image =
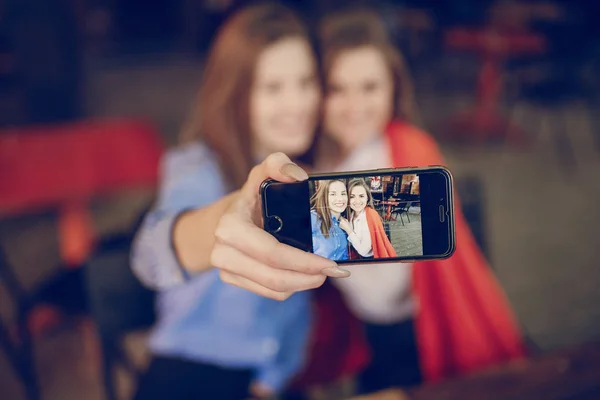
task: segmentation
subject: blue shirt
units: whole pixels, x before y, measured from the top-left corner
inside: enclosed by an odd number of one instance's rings
[[[348,243],[347,234],[339,227],[339,221],[336,217],[332,216],[332,224],[329,233],[329,237],[325,237],[321,230],[321,224],[322,222],[315,210],[311,210],[311,224],[312,230],[313,252],[318,255],[335,261],[346,260],[349,258],[348,249]]]
[[[172,225],[179,214],[186,210],[207,205],[223,197],[227,192],[222,173],[214,155],[205,147],[198,143],[169,151],[162,160],[161,173],[161,185],[156,206],[146,217],[135,239],[132,254],[132,268],[137,277],[147,286],[159,291],[157,302],[157,322],[151,333],[149,347],[154,354],[182,358],[227,368],[250,368],[256,371],[256,380],[267,385],[278,392],[302,366],[310,329],[310,292],[296,293],[284,302],[275,301],[222,282],[216,269],[190,276],[179,264],[172,247]]]

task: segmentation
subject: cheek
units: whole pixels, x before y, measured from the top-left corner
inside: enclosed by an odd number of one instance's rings
[[[393,102],[388,94],[382,94],[377,95],[373,100],[371,110],[371,114],[374,118],[374,122],[380,127],[385,126],[393,117]]]
[[[264,126],[268,119],[269,110],[271,109],[270,103],[266,97],[258,95],[251,98],[250,111],[250,122],[254,132],[260,132],[260,128]]]
[[[321,94],[320,90],[315,88],[315,89],[309,91],[305,98],[305,109],[309,110],[310,114],[317,114],[321,106]]]
[[[343,111],[342,102],[335,98],[335,96],[330,96],[324,103],[324,122],[326,127],[330,134],[335,135],[339,133],[339,127],[343,122]]]

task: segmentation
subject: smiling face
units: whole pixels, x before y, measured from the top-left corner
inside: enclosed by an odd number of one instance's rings
[[[348,203],[348,198],[347,191],[346,187],[344,183],[340,181],[334,181],[329,185],[328,194],[328,206],[331,212],[337,217],[346,210]]]
[[[383,54],[373,46],[365,46],[354,49],[347,50],[339,54],[333,62],[327,78],[327,93],[325,101],[325,109],[324,122],[326,133],[334,140],[342,145],[346,152],[351,152],[362,144],[383,133],[386,126],[393,117],[394,101],[394,80]]]
[[[364,187],[362,186],[354,186],[350,194],[350,206],[357,215],[361,213],[365,208],[368,202],[368,196]]]
[[[282,39],[267,48],[260,54],[256,67],[255,76],[250,99],[250,123],[254,141],[254,155],[261,158],[273,152],[283,152],[292,157],[300,155],[307,151],[313,141],[320,102],[320,89],[317,78],[316,64],[308,43],[302,37]]]

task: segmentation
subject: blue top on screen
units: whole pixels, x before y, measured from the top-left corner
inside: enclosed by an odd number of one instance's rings
[[[339,221],[336,217],[332,216],[332,224],[329,233],[329,237],[325,237],[321,230],[321,220],[318,216],[316,210],[311,210],[311,224],[312,230],[313,252],[318,255],[335,261],[348,260],[349,256],[348,249],[348,243],[347,234],[339,227]]]
[[[310,329],[310,292],[300,292],[281,302],[265,298],[243,289],[222,282],[216,269],[190,276],[179,264],[172,247],[171,232],[174,221],[183,211],[207,205],[225,195],[227,191],[223,176],[215,157],[205,146],[195,143],[168,152],[162,160],[160,189],[156,206],[147,216],[135,242],[132,257],[132,266],[138,278],[147,285],[159,290],[157,309],[158,321],[150,336],[149,345],[153,354],[180,358],[230,368],[250,368],[256,371],[256,379],[278,392],[302,366]]]

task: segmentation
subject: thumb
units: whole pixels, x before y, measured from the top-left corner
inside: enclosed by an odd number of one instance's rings
[[[308,179],[308,174],[301,168],[290,160],[288,156],[283,153],[273,153],[267,157],[264,161],[252,169],[244,186],[243,190],[246,194],[254,196],[258,193],[261,184],[267,179],[273,179],[277,181],[291,183]]]

